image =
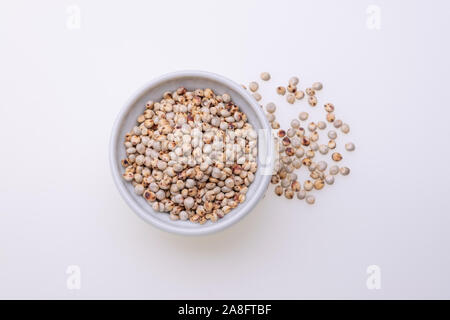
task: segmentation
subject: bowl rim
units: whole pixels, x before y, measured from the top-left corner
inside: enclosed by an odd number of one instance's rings
[[[257,186],[253,197],[244,202],[242,208],[228,219],[220,223],[216,223],[204,228],[186,228],[165,222],[149,214],[139,206],[125,188],[121,178],[121,173],[117,165],[118,153],[116,147],[116,142],[118,138],[120,126],[128,112],[143,95],[160,83],[179,78],[194,77],[201,77],[220,82],[224,85],[240,93],[250,107],[254,109],[259,121],[263,124],[263,129],[271,131],[270,125],[262,109],[253,97],[237,83],[225,77],[215,73],[205,71],[193,70],[183,70],[164,74],[149,81],[131,95],[122,107],[114,122],[110,136],[109,149],[109,163],[114,183],[120,194],[130,208],[141,218],[159,229],[176,234],[185,235],[205,235],[221,231],[235,224],[248,214],[256,205],[264,195],[270,182],[271,175],[262,175],[261,183]],[[272,139],[267,136],[267,154],[274,155],[274,147]],[[270,165],[273,167],[273,160]],[[257,170],[262,170],[259,166]]]

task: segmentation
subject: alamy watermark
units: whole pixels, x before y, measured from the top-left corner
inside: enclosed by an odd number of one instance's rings
[[[377,265],[371,265],[367,267],[366,271],[368,275],[366,282],[367,289],[372,290],[377,290],[381,289],[381,268]]]
[[[67,6],[66,11],[67,16],[66,21],[66,28],[69,30],[77,30],[81,28],[81,10],[79,6],[74,4]]]
[[[81,288],[81,268],[77,265],[71,265],[66,268],[66,273],[68,276],[66,282],[66,286],[68,290],[80,290]]]
[[[369,5],[366,10],[367,17],[366,20],[366,27],[370,30],[380,30],[381,28],[381,9],[379,6],[375,5]]]

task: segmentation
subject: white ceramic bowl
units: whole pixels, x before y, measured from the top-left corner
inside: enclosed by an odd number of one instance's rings
[[[183,71],[167,74],[153,80],[132,96],[122,109],[114,124],[111,135],[109,155],[113,179],[121,195],[134,212],[146,221],[163,230],[179,234],[190,235],[198,235],[216,232],[232,225],[249,213],[263,196],[271,179],[274,151],[273,139],[270,134],[271,129],[262,109],[252,96],[236,83],[219,75],[207,72],[197,71]],[[136,118],[144,111],[146,100],[159,101],[165,91],[172,91],[182,86],[190,90],[201,88],[210,88],[218,94],[228,93],[235,104],[239,106],[241,110],[247,114],[248,120],[258,132],[258,166],[254,182],[250,185],[245,202],[239,205],[223,218],[214,223],[210,221],[202,225],[186,221],[173,221],[169,219],[169,214],[156,212],[152,208],[143,197],[135,194],[131,183],[125,181],[122,177],[123,169],[120,162],[125,156],[125,148],[123,144],[125,134],[130,131],[132,127],[136,125]]]

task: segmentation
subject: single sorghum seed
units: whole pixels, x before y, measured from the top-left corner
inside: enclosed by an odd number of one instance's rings
[[[288,95],[287,93],[286,100],[289,104],[294,104],[295,100],[295,95],[291,93],[289,93]]]
[[[303,99],[305,95],[305,93],[303,91],[299,90],[297,92],[296,90],[295,97],[298,101],[299,100]]]
[[[296,150],[295,154],[297,158],[302,158],[304,155],[304,149],[300,147]]]
[[[290,137],[294,137],[295,135],[295,129],[291,128],[290,127],[287,131],[287,136]]]
[[[345,149],[348,151],[354,151],[355,149],[355,144],[350,142],[350,143],[345,144]]]
[[[151,202],[154,202],[156,200],[156,196],[155,193],[152,192],[148,190],[145,190],[144,194],[143,195],[145,199]]]
[[[305,190],[301,190],[297,192],[297,197],[300,201],[301,200],[305,199],[306,195],[307,195]]]
[[[309,146],[310,144],[310,140],[306,137],[302,137],[301,142],[302,145],[305,146]]]
[[[334,112],[334,108],[335,109],[333,104],[331,103],[326,103],[324,106],[325,111],[329,113]]]
[[[342,125],[343,124],[342,120],[338,119],[336,119],[333,123],[334,127],[336,128],[340,128]]]
[[[341,175],[345,176],[349,174],[350,173],[350,169],[347,167],[341,167],[340,170]]]
[[[284,188],[288,188],[290,186],[291,182],[292,181],[288,178],[282,180],[281,181],[280,185]]]
[[[318,170],[322,172],[326,170],[327,166],[327,162],[323,161],[319,161],[317,164],[317,166]]]
[[[313,132],[314,131],[317,129],[317,126],[314,122],[310,122],[308,126],[308,130]]]
[[[260,101],[261,99],[262,98],[260,94],[256,92],[257,93],[253,93],[252,95],[256,101]]]
[[[296,86],[288,85],[287,87],[287,91],[290,93],[296,93],[297,89],[297,88]]]
[[[258,83],[253,81],[254,82],[250,82],[249,85],[249,87],[250,91],[255,92],[257,91],[259,87]]]
[[[140,115],[137,119],[138,122],[141,123],[145,121],[145,116],[144,115]]]
[[[222,98],[223,102],[227,103],[231,102],[231,96],[228,94],[224,93],[222,96]]]
[[[322,144],[320,145],[319,146],[319,152],[324,155],[327,154],[329,149],[327,145]]]
[[[308,103],[313,107],[317,105],[317,98],[314,96],[310,96],[308,99]]]
[[[272,175],[271,182],[273,184],[278,184],[280,181],[280,179],[278,175]]]
[[[179,214],[180,221],[181,220],[185,221],[188,220],[189,216],[187,212],[186,211],[182,211]]]
[[[135,187],[135,193],[139,195],[141,195],[144,193],[144,189],[145,190],[143,185],[141,184],[137,184]]]
[[[280,129],[278,132],[278,137],[281,138],[285,137],[286,133],[283,129]]]
[[[312,164],[312,160],[309,158],[304,158],[302,161],[302,163],[303,165],[308,167]]]
[[[286,137],[283,138],[282,142],[284,146],[287,146],[291,144],[290,138],[286,136]]]
[[[295,77],[291,77],[289,80],[289,85],[296,86],[297,86],[297,85],[299,82],[299,78],[294,76]]]
[[[339,172],[339,167],[336,165],[334,165],[330,167],[329,171],[330,175],[337,175]]]
[[[287,147],[285,151],[286,155],[291,156],[293,156],[295,153],[294,149],[291,147]]]
[[[300,123],[299,120],[295,119],[293,119],[290,124],[292,128],[297,129],[300,127]]]
[[[310,140],[316,142],[314,141],[318,141],[319,137],[319,135],[317,131],[313,132],[310,136]]]
[[[306,180],[304,183],[304,190],[309,191],[310,191],[314,188],[314,184],[309,180]]]
[[[270,123],[274,121],[276,118],[274,114],[269,113],[267,114],[266,115],[266,116],[268,120]]]
[[[275,188],[275,193],[277,196],[281,196],[283,193],[283,187],[280,186],[282,185],[277,185]]]
[[[349,133],[350,129],[349,125],[345,123],[341,126],[341,131],[345,134]]]
[[[327,121],[329,122],[333,122],[335,120],[335,116],[334,113],[327,113],[326,118]]]
[[[296,135],[301,138],[304,136],[305,130],[303,127],[299,127],[296,131]]]
[[[294,195],[294,191],[291,189],[286,189],[285,192],[285,197],[288,199],[292,199]]]
[[[288,173],[284,170],[286,169],[282,169],[282,170],[278,172],[278,177],[279,175],[280,179],[282,179],[286,178],[287,174]]]
[[[294,159],[292,162],[292,164],[293,168],[298,169],[301,167],[301,161],[297,159]]]
[[[311,172],[310,177],[313,179],[317,179],[321,177],[321,176],[320,172],[319,172],[315,170],[316,171]]]
[[[306,198],[306,202],[309,204],[311,204],[311,205],[315,203],[315,197],[312,195],[308,195]]]
[[[264,81],[266,81],[270,80],[271,77],[269,73],[267,72],[263,72],[260,74],[260,78]]]
[[[296,192],[299,191],[300,191],[301,187],[301,185],[299,181],[293,181],[291,185],[292,190]]]
[[[332,155],[332,159],[337,162],[341,160],[342,160],[342,155],[340,153],[336,152],[335,151]]]
[[[328,137],[333,140],[335,140],[337,138],[337,134],[334,130],[330,130],[328,133]]]
[[[316,170],[317,168],[317,163],[311,162],[311,163],[308,168],[309,171],[312,172]]]
[[[336,142],[333,140],[329,140],[328,144],[328,148],[331,149],[335,149],[336,147]]]
[[[295,173],[293,172],[288,175],[288,176],[291,181],[297,181],[298,177],[299,176]]]
[[[276,121],[274,121],[271,123],[272,129],[276,129],[275,130],[280,128],[280,124]]]
[[[323,87],[322,83],[318,82],[314,82],[312,85],[312,87],[314,90],[318,90],[317,91],[322,89]]]
[[[317,126],[318,128],[322,130],[326,128],[326,123],[323,121],[318,121]]]
[[[282,86],[278,86],[276,90],[277,94],[282,95],[282,96],[285,95],[286,91],[286,88]]]
[[[321,179],[319,179],[315,181],[314,184],[314,188],[317,190],[321,190],[324,186],[324,181]]]
[[[310,115],[306,112],[301,112],[299,115],[299,119],[303,121],[307,120],[309,116]]]
[[[276,106],[273,102],[269,102],[266,106],[266,111],[269,113],[274,113],[276,110]]]
[[[308,96],[313,96],[315,95],[315,91],[311,88],[307,88],[305,91]]]
[[[326,176],[325,177],[325,182],[329,185],[335,184],[334,183],[335,180],[333,175],[328,175]]]
[[[146,109],[152,109],[154,105],[154,101],[151,100],[147,101],[147,102],[145,106],[146,106]]]

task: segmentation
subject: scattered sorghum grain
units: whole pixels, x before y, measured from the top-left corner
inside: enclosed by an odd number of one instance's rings
[[[346,144],[345,145],[345,149],[348,151],[354,151],[355,149],[355,144],[351,142],[350,142]]]
[[[338,119],[336,119],[335,121],[334,119],[333,126],[336,128],[340,128],[342,125],[343,124],[342,120]]]
[[[308,103],[313,107],[317,105],[317,98],[314,96],[310,96],[308,99]]]
[[[269,113],[275,113],[276,109],[276,105],[272,102],[269,102],[266,106],[266,111]]]
[[[259,86],[257,82],[253,81],[254,82],[250,82],[248,88],[249,86],[250,91],[255,92],[258,90]]]
[[[342,155],[340,153],[336,152],[335,151],[332,155],[332,159],[337,162],[341,160],[342,160]]]
[[[294,104],[295,100],[295,95],[292,93],[288,93],[286,96],[286,101],[290,104]]]
[[[339,172],[339,167],[336,165],[334,165],[330,167],[329,171],[330,175],[337,175]]]
[[[277,94],[284,96],[286,92],[286,88],[282,86],[278,86],[276,90]]]
[[[341,175],[346,176],[350,173],[350,169],[347,167],[341,167],[340,170]]]
[[[303,91],[299,90],[298,89],[295,93],[295,98],[298,100],[300,100],[304,98],[305,94]]]
[[[341,130],[344,134],[345,134],[349,133],[350,129],[349,125],[345,123],[343,125],[342,123]]]
[[[307,112],[301,112],[299,115],[299,119],[303,121],[306,121],[308,119],[309,115]]]
[[[336,131],[332,130],[331,129],[328,133],[328,137],[333,140],[335,140],[337,138],[337,134]]]
[[[305,190],[301,190],[297,192],[297,198],[300,200],[306,199],[305,198],[307,194]]]
[[[306,201],[307,203],[312,205],[313,204],[315,203],[315,197],[313,195],[309,195],[307,196],[306,197]]]
[[[262,99],[261,95],[257,92],[253,93],[252,95],[256,101],[260,101]]]
[[[322,83],[318,82],[316,82],[312,84],[312,89],[313,89],[317,91],[321,90],[323,87]]]
[[[262,72],[260,75],[261,80],[266,81],[270,80],[271,77],[269,73],[267,72]]]
[[[289,84],[289,85],[293,86],[297,86],[299,82],[299,78],[295,76],[293,77],[291,77],[288,82]]]

